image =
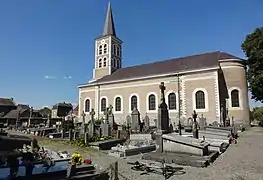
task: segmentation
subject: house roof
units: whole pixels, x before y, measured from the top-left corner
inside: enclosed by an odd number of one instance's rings
[[[105,76],[98,80],[91,83],[90,84],[94,84],[107,82],[119,80],[123,80],[127,79],[144,77],[149,76],[166,74],[173,73],[179,73],[187,71],[202,69],[215,67],[219,67],[219,60],[230,59],[242,59],[232,55],[224,52],[216,51],[217,52],[212,52],[200,54],[184,57],[166,60],[162,61],[158,61],[153,63],[145,64],[134,66],[119,69],[110,75]]]
[[[62,107],[66,107],[73,108],[72,104],[63,102],[64,103],[59,103],[55,104],[52,108],[53,110],[58,108],[58,106]]]
[[[19,110],[15,109],[17,110],[12,110],[3,117],[3,118],[12,119],[16,119],[18,116]],[[21,110],[20,111],[20,115],[22,115],[22,113],[23,113],[29,109],[23,109]]]
[[[0,106],[16,106],[13,100],[14,99],[4,98],[0,98]]]

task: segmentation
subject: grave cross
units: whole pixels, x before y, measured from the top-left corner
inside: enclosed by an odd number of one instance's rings
[[[92,107],[90,114],[91,118],[91,122],[94,123],[94,118],[95,112],[93,108]]]
[[[113,106],[111,104],[108,109],[108,114],[112,114],[112,112]]]
[[[164,85],[164,82],[161,82],[160,86],[159,84],[159,88],[161,91],[161,103],[164,103],[165,101],[164,90],[165,92],[166,88]]]

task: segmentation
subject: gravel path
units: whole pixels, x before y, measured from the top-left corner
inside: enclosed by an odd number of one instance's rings
[[[255,127],[241,134],[237,144],[233,144],[229,147],[225,153],[218,157],[218,158],[213,164],[206,168],[183,167],[183,170],[176,173],[168,179],[175,180],[263,180],[263,158],[262,154],[263,150],[263,128]],[[159,180],[164,179],[164,177],[155,173],[152,173],[144,175],[140,175],[140,172],[137,172],[130,169],[131,165],[127,165],[127,161],[133,161],[137,158],[139,158],[139,156],[126,159],[120,159],[106,155],[106,153],[101,152],[89,149],[77,148],[66,144],[61,142],[56,142],[44,139],[39,139],[40,144],[46,147],[55,151],[62,150],[66,150],[71,153],[77,150],[85,157],[91,158],[98,168],[103,169],[107,169],[112,162],[119,161],[119,172],[129,180],[145,180],[149,179],[154,180]],[[119,180],[126,179],[120,175]]]

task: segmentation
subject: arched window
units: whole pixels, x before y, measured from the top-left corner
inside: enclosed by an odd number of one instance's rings
[[[205,109],[205,93],[202,91],[200,90],[196,92],[195,97],[196,105],[196,109]]]
[[[149,110],[156,110],[156,98],[154,94],[152,94],[148,97],[148,101],[149,107],[148,106]]]
[[[117,46],[117,54],[116,54],[119,58],[120,54],[120,48],[121,47]]]
[[[102,59],[99,59],[99,68],[103,67],[102,66]]]
[[[175,110],[176,108],[176,94],[174,93],[170,93],[168,96],[168,106],[169,110]]]
[[[90,112],[90,101],[91,100],[87,99],[85,101],[85,112]]]
[[[119,97],[118,96],[115,100],[115,111],[121,111],[121,98]]]
[[[235,89],[231,91],[231,106],[234,107],[240,107],[239,98],[239,91],[236,89]]]
[[[102,45],[100,45],[98,49],[98,54],[101,55],[102,53]]]
[[[138,105],[137,102],[138,104],[137,100],[137,96],[133,95],[131,98],[131,111],[135,108],[139,107],[136,105]]]
[[[108,53],[107,52],[107,44],[104,44],[104,54]]]
[[[105,56],[103,59],[103,67],[106,67],[107,65],[107,58]]]
[[[106,110],[106,98],[102,98],[101,101],[101,112],[107,111]]]
[[[116,55],[116,45],[114,43],[113,48],[113,54]]]

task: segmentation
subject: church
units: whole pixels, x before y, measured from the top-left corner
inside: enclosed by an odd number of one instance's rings
[[[152,63],[139,65],[128,67],[122,67],[122,41],[117,36],[115,29],[112,10],[109,2],[106,16],[103,33],[100,37],[95,40],[95,60],[93,72],[93,78],[87,83],[78,86],[79,92],[79,118],[84,111],[88,121],[90,117],[91,108],[95,110],[95,118],[100,119],[104,116],[104,112],[111,104],[115,120],[119,124],[125,124],[127,115],[130,115],[134,107],[138,109],[142,119],[147,115],[150,119],[153,125],[158,116],[158,106],[160,99],[160,93],[159,84],[163,81],[166,88],[165,93],[165,97],[169,112],[169,116],[173,124],[178,122],[179,118],[184,124],[191,115],[195,109],[199,117],[202,115],[206,118],[208,124],[215,121],[222,122],[222,116],[234,117],[236,123],[249,124],[249,109],[248,86],[246,76],[246,69],[245,60],[225,52],[216,51],[179,58],[160,61]]]

